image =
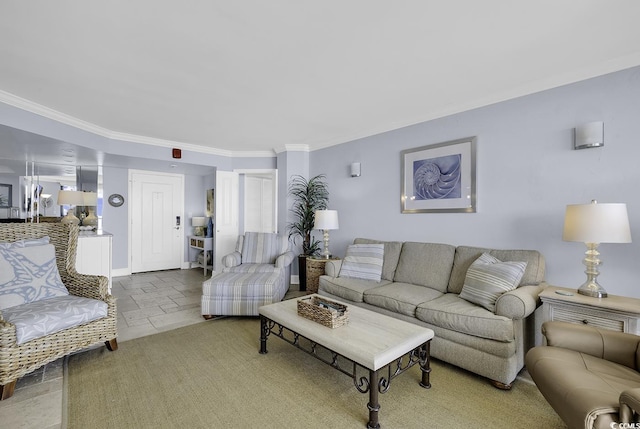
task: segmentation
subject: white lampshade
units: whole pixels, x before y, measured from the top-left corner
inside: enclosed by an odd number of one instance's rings
[[[598,204],[595,200],[590,204],[567,205],[563,233],[563,240],[568,241],[588,243],[627,243],[631,242],[631,236],[626,204],[622,203],[616,203]]]
[[[83,196],[83,204],[81,205],[88,206],[96,206],[97,204],[97,193],[95,192],[82,192]]]
[[[315,212],[315,216],[314,229],[325,230],[335,230],[339,229],[338,214],[336,210],[319,210]]]
[[[72,206],[79,205],[84,205],[84,199],[83,192],[79,191],[60,190],[58,194],[58,198],[57,203],[59,205],[68,205]]]
[[[192,217],[191,219],[191,223],[193,227],[202,227],[206,226],[206,218],[204,217]]]

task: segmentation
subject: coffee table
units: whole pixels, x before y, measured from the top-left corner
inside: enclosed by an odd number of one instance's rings
[[[418,363],[422,372],[420,386],[430,388],[429,376],[430,372],[430,341],[434,335],[433,330],[348,304],[349,310],[349,321],[346,325],[333,329],[297,315],[297,299],[291,299],[282,302],[261,306],[259,310],[261,324],[260,347],[260,354],[267,354],[267,340],[270,335],[275,335],[351,377],[357,390],[362,393],[369,393],[369,402],[367,406],[369,413],[368,428],[380,428],[378,417],[380,407],[378,393],[387,393],[391,380]]]

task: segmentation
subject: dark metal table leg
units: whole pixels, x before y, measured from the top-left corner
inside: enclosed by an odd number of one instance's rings
[[[267,337],[269,329],[267,325],[267,318],[261,315],[260,318],[261,331],[260,338],[260,349],[259,353],[264,354],[268,353],[266,345],[267,343]]]
[[[369,421],[367,425],[367,429],[376,429],[380,428],[378,417],[378,413],[380,408],[378,395],[379,396],[378,386],[379,378],[378,371],[369,370],[369,389],[370,397],[369,402],[367,405],[369,412]]]
[[[422,345],[420,355],[420,366],[422,373],[422,379],[420,383],[420,386],[427,389],[431,387],[430,380],[430,374],[431,370],[430,365],[430,341],[428,341]]]

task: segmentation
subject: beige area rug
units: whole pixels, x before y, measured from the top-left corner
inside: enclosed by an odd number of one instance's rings
[[[65,384],[67,389],[67,413],[64,419],[68,428],[250,428],[361,428],[366,426],[368,394],[360,394],[349,377],[274,336],[268,339],[268,355],[259,354],[259,320],[255,318],[223,318],[121,343],[117,352],[108,352],[104,347],[71,356],[68,360]],[[432,361],[431,390],[419,387],[420,371],[417,366],[393,380],[389,392],[380,395],[380,422],[383,428],[542,428],[549,429],[565,427],[534,385],[517,379],[511,392],[494,389],[485,379],[438,361]]]

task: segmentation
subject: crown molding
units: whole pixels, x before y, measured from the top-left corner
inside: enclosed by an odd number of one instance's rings
[[[305,144],[287,144],[279,148],[274,149],[275,153],[278,154],[284,152],[310,152],[310,148],[309,145]]]
[[[7,92],[0,89],[0,102],[54,121],[113,140],[170,148],[178,148],[198,153],[210,154],[227,157],[275,157],[275,151],[231,151],[190,143],[162,139],[125,133],[113,131],[55,110]]]

